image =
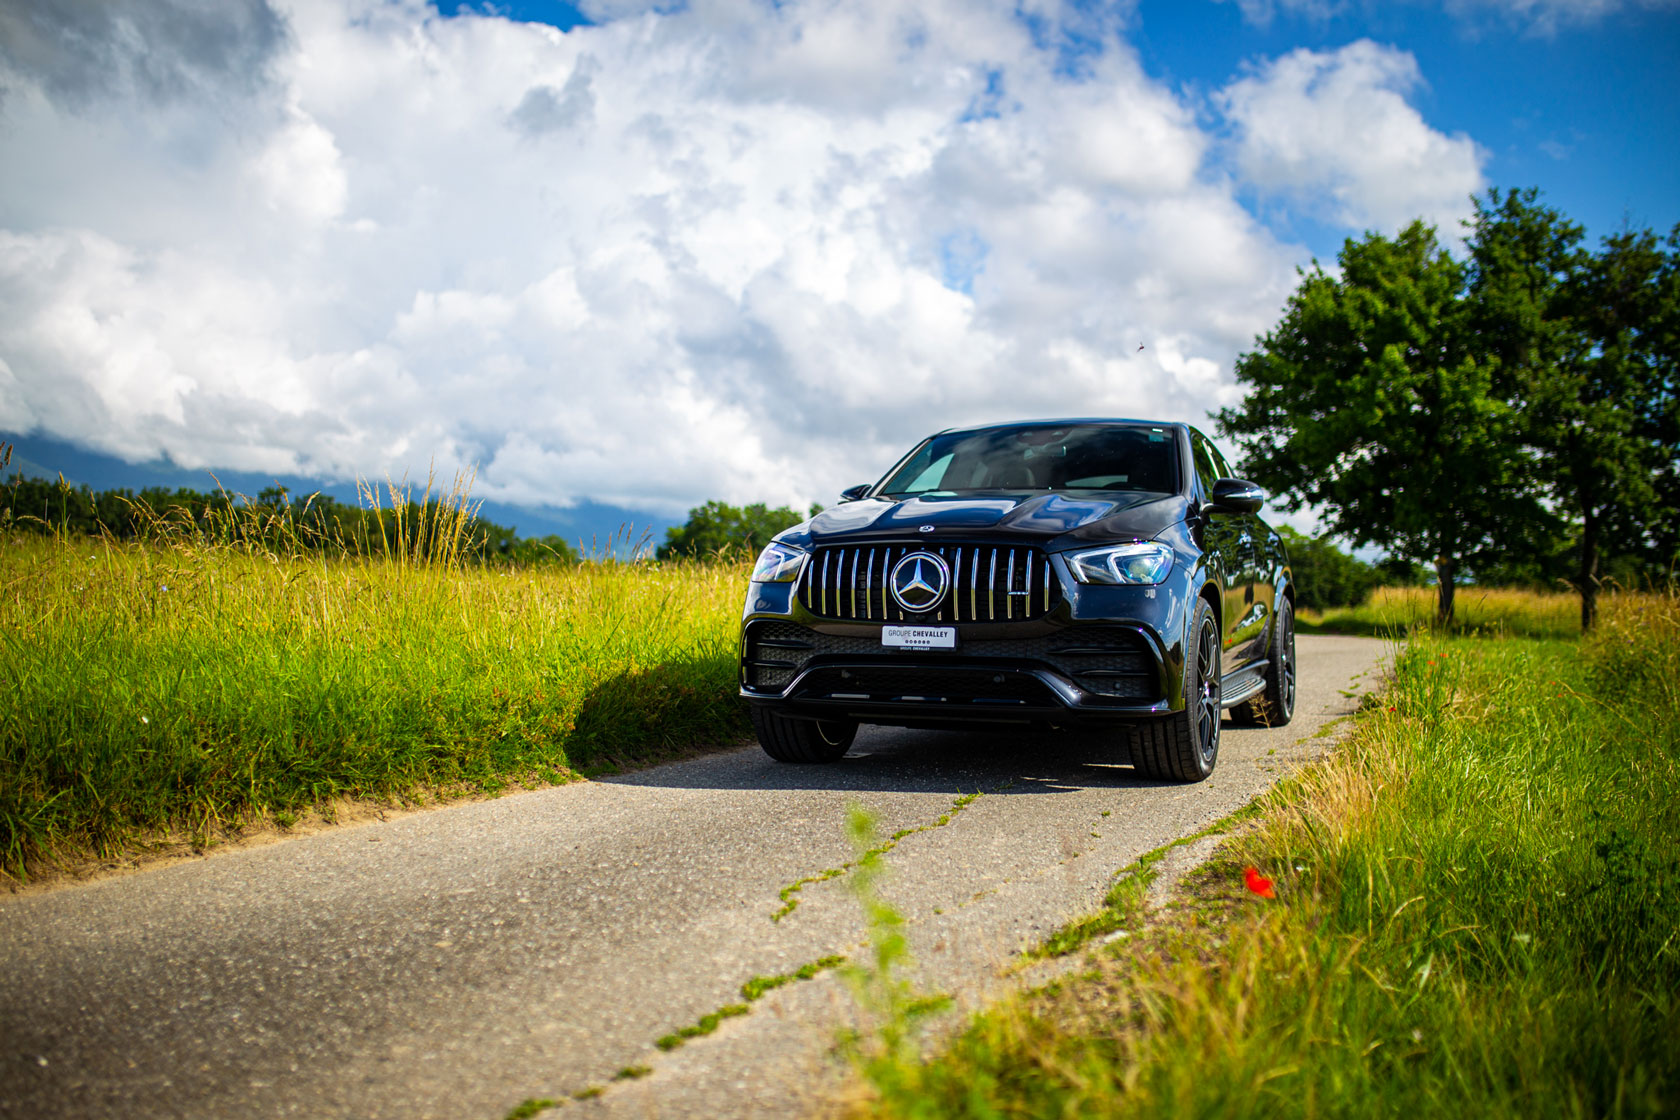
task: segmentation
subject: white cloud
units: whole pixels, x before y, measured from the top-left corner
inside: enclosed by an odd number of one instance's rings
[[[1629,10],[1652,10],[1680,7],[1680,0],[1444,0],[1447,10],[1462,18],[1472,18],[1485,13],[1502,17],[1511,23],[1547,36],[1567,27],[1595,23]]]
[[[275,133],[263,151],[251,164],[259,191],[272,210],[292,213],[307,222],[318,223],[338,217],[345,206],[348,188],[338,149],[332,135],[304,112],[294,108],[286,125]]]
[[[1423,81],[1412,55],[1365,40],[1331,52],[1300,49],[1268,63],[1227,87],[1218,99],[1237,132],[1236,158],[1244,178],[1266,191],[1320,205],[1328,218],[1345,225],[1391,231],[1420,215],[1433,222],[1447,239],[1459,234],[1458,221],[1470,212],[1470,196],[1481,189],[1483,153],[1467,135],[1448,136],[1431,128],[1407,98]]]
[[[1323,22],[1345,10],[1347,6],[1344,0],[1235,0],[1247,21],[1262,26],[1268,26],[1280,11],[1286,14]]]
[[[947,425],[1024,416],[1110,413],[1198,420],[1231,398],[1230,362],[1277,314],[1303,251],[1280,243],[1236,200],[1242,187],[1203,166],[1215,141],[1183,98],[1149,78],[1109,22],[1043,2],[1037,39],[1009,0],[888,0],[864,6],[827,0],[697,0],[671,15],[626,6],[620,18],[568,32],[481,15],[444,19],[420,0],[298,0],[283,12],[284,50],[263,20],[264,83],[237,82],[238,97],[139,98],[95,91],[68,102],[26,67],[0,60],[7,95],[0,163],[16,172],[0,205],[0,426],[36,430],[126,458],[346,478],[479,466],[479,496],[555,505],[587,498],[673,515],[706,498],[808,502],[877,473],[918,436]],[[1291,56],[1232,87],[1228,106],[1243,127],[1244,164],[1267,190],[1321,192],[1359,221],[1463,196],[1467,143],[1431,132],[1403,97],[1417,77],[1408,60],[1365,45],[1334,56]],[[1273,133],[1278,108],[1306,112],[1343,141],[1376,128],[1380,155],[1361,160],[1309,136]],[[1104,47],[1068,67],[1042,31],[1064,19]],[[217,58],[250,55],[236,40],[244,19]]]
[[[1653,10],[1680,7],[1680,0],[1405,0],[1419,6],[1439,2],[1446,11],[1463,20],[1475,21],[1484,16],[1494,16],[1511,25],[1549,36],[1564,28],[1595,23],[1629,10]],[[1323,23],[1352,9],[1374,10],[1383,6],[1385,0],[1234,0],[1250,23],[1267,27],[1279,13]]]

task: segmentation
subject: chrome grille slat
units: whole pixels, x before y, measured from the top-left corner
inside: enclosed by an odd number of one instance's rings
[[[883,620],[888,619],[890,606],[889,597],[889,590],[887,586],[887,577],[890,572],[892,563],[892,549],[889,547],[884,550],[882,576],[883,574],[882,588]]]
[[[866,568],[865,601],[866,618],[873,619],[871,598],[874,562],[876,550],[872,548],[869,552],[869,556]]]
[[[951,608],[953,622],[961,622],[960,597],[962,548],[958,547],[955,551],[952,561],[951,568],[950,593],[947,598]]]
[[[993,548],[991,556],[988,583],[988,620],[995,620],[997,551]]]
[[[1012,547],[1008,554],[1007,576],[1005,590],[1006,620],[1012,620],[1013,614],[1013,600],[1015,557],[1015,551]]]

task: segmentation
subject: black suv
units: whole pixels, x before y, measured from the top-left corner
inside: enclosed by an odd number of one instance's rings
[[[778,535],[757,560],[746,599],[740,647],[741,687],[764,751],[782,762],[831,762],[846,754],[860,722],[918,727],[1107,724],[1129,729],[1132,762],[1150,776],[1197,782],[1210,774],[1216,762],[1222,709],[1248,723],[1285,724],[1291,719],[1296,689],[1291,570],[1281,540],[1257,515],[1265,495],[1251,482],[1236,479],[1208,437],[1186,424],[1081,418],[944,431],[919,444],[878,483],[849,488],[842,504]]]

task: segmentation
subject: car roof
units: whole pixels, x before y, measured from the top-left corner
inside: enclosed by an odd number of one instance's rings
[[[935,435],[976,433],[990,430],[1010,428],[1049,428],[1073,425],[1102,425],[1168,428],[1176,430],[1186,430],[1191,426],[1184,422],[1164,421],[1141,419],[1105,417],[1073,417],[1066,418],[1041,419],[1004,422],[943,429]]]

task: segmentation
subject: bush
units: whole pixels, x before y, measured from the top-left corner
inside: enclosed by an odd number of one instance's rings
[[[1356,559],[1335,546],[1328,537],[1309,537],[1287,526],[1280,526],[1278,530],[1288,552],[1296,583],[1296,606],[1301,609],[1324,610],[1332,607],[1359,606],[1383,580],[1383,575],[1374,567]]]
[[[761,502],[737,508],[715,499],[690,510],[688,521],[681,527],[667,530],[667,542],[658,549],[657,559],[697,558],[756,553],[778,533],[803,521],[805,517],[790,507],[771,509]],[[812,516],[819,510],[813,507]]]

